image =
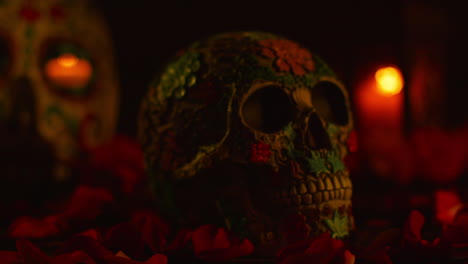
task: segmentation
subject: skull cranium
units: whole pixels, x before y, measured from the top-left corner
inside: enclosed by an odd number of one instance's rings
[[[272,255],[272,250],[293,240],[287,227],[288,217],[300,216],[304,228],[298,231],[305,238],[329,231],[335,237],[345,237],[353,227],[351,204],[352,185],[343,159],[347,152],[345,143],[352,126],[352,118],[346,90],[326,64],[319,58],[295,42],[268,33],[252,32],[223,33],[193,44],[172,61],[151,86],[141,108],[139,134],[146,156],[148,169],[153,174],[155,197],[160,207],[182,224],[193,226],[209,223],[222,224],[235,231],[245,234],[254,241],[260,254]]]

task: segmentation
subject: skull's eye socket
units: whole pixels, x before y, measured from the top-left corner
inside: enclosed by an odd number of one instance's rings
[[[10,68],[11,62],[12,60],[10,52],[10,48],[6,39],[4,39],[0,34],[0,78],[5,76],[8,72]]]
[[[282,88],[273,85],[271,86],[267,86],[259,89],[254,92],[247,98],[242,107],[241,114],[244,121],[248,126],[256,130],[266,133],[273,133],[279,131],[289,123],[292,119],[294,107],[290,98]]]
[[[342,91],[338,85],[332,82],[328,81],[322,81],[317,84],[313,89],[312,94],[312,102],[316,110],[320,117],[324,118],[326,121],[334,123],[338,125],[348,125],[349,120],[346,102],[346,98]]]
[[[79,47],[69,43],[55,43],[54,45],[50,45],[46,52],[43,62],[43,68],[45,77],[50,83],[53,89],[60,94],[78,97],[89,94],[90,86],[94,78],[94,73],[93,64],[88,53]]]

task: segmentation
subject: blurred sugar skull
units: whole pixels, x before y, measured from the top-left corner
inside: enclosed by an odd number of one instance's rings
[[[40,152],[34,146],[49,146],[55,162],[68,161],[78,156],[83,149],[109,138],[113,133],[116,120],[118,93],[117,80],[112,55],[112,49],[107,29],[100,17],[87,1],[71,0],[43,0],[39,1],[17,0],[2,0],[0,4],[0,122],[3,137],[7,136],[11,142],[37,142],[43,140],[43,144],[31,144],[24,146],[25,153]],[[23,139],[13,140],[15,136]]]
[[[353,226],[351,207],[352,186],[343,159],[347,152],[346,141],[352,126],[352,119],[346,91],[333,72],[323,61],[295,42],[268,33],[252,32],[238,32],[218,35],[196,43],[180,53],[167,67],[151,86],[142,106],[140,118],[139,136],[145,151],[148,168],[154,179],[155,198],[164,212],[178,220],[181,225],[194,227],[207,223],[223,225],[240,235],[245,235],[255,243],[260,254],[270,254],[280,246],[328,231],[337,239],[348,235]]]

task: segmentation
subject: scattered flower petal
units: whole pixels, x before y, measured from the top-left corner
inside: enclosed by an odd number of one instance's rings
[[[241,241],[227,233],[224,228],[218,228],[212,225],[205,225],[192,232],[192,241],[195,254],[198,258],[208,261],[226,261],[238,257],[250,255],[253,251],[254,247],[250,241],[245,238]]]

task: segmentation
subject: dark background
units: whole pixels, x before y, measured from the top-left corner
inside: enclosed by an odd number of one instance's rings
[[[369,1],[299,1],[295,0],[281,1],[222,1],[206,0],[198,1],[182,0],[160,1],[124,1],[102,0],[97,2],[109,24],[114,41],[121,82],[121,92],[119,132],[134,136],[136,132],[136,118],[140,102],[153,76],[176,51],[205,36],[226,31],[247,30],[259,30],[280,34],[304,44],[323,58],[332,66],[351,92],[362,73],[380,63],[397,63],[405,74],[408,69],[408,25],[406,21],[413,18],[413,24],[421,17],[430,21],[431,17],[423,11],[411,13],[405,19],[404,12],[408,5],[418,1]],[[426,29],[431,33],[431,27],[437,28],[430,37],[443,39],[445,46],[443,62],[447,76],[447,86],[443,88],[447,96],[443,116],[447,126],[457,127],[466,121],[467,113],[465,103],[467,97],[465,76],[468,76],[466,64],[468,43],[465,24],[466,10],[459,5],[445,1],[424,1],[419,4],[432,7],[445,16],[447,23],[441,27],[436,20]]]

